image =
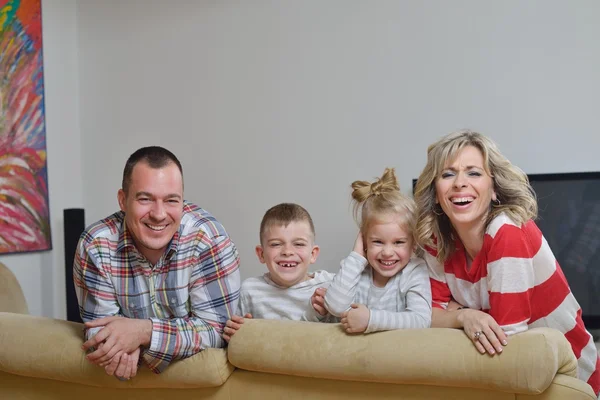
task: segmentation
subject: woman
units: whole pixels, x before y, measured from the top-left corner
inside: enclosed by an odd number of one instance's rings
[[[415,199],[419,209],[416,233],[417,240],[427,251],[426,257],[430,268],[433,302],[432,327],[462,328],[480,352],[493,355],[502,351],[507,342],[507,336],[536,327],[548,327],[560,330],[569,341],[578,360],[579,378],[591,385],[597,396],[600,391],[600,361],[592,337],[582,323],[580,307],[570,290],[562,271],[541,232],[533,221],[537,216],[537,201],[526,175],[502,155],[493,141],[478,133],[470,131],[462,131],[447,135],[429,147],[427,163],[418,180],[415,190]]]

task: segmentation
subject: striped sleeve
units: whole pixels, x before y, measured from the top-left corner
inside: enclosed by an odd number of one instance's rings
[[[325,307],[332,315],[339,317],[343,312],[347,311],[355,300],[356,291],[362,274],[367,264],[367,260],[357,253],[353,251],[349,256],[341,261],[340,268],[338,272],[333,279],[328,289],[324,299]]]
[[[227,236],[220,236],[212,239],[212,245],[200,254],[198,265],[193,269],[189,293],[191,305],[191,312],[187,317],[167,319],[151,318],[153,327],[150,347],[143,353],[143,358],[153,372],[161,372],[174,360],[186,358],[205,348],[212,347],[223,347],[225,343],[221,336],[226,322],[236,310],[239,297],[240,284],[238,251]]]
[[[435,254],[435,250],[428,248],[423,255],[426,262],[429,275],[432,299],[432,306],[435,308],[446,309],[452,297],[450,289],[447,284],[443,265],[439,263]]]
[[[239,301],[235,315],[242,316],[246,315],[248,313],[252,313],[251,306],[249,300],[249,295],[247,287],[247,280],[242,285],[240,291]]]
[[[554,259],[548,246],[542,246],[543,239],[540,231],[505,223],[495,233],[493,225],[484,239],[484,248],[487,240],[489,244],[487,263],[487,274],[490,309],[489,313],[508,335],[526,331],[532,316],[532,294],[540,275],[536,278],[534,271],[534,258],[544,257]],[[554,269],[555,261],[547,260],[550,262],[542,264],[537,272],[543,275],[543,270]]]
[[[400,312],[396,312],[384,310],[370,309],[370,316],[368,325],[365,333],[398,329],[414,329],[429,328],[431,324],[432,303],[431,302],[431,291],[428,271],[425,263],[421,263],[411,270],[406,278],[406,285],[404,289],[398,287],[398,296],[403,296],[406,292],[406,300],[405,298],[406,309]]]
[[[300,320],[302,321],[317,322],[324,322],[328,320],[329,314],[321,315],[315,310],[309,300],[308,302],[308,306],[305,311]]]

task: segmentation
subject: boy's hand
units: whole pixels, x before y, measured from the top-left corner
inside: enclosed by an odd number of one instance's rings
[[[243,317],[235,315],[230,319],[226,322],[226,326],[225,326],[223,335],[223,339],[228,343],[233,335],[234,335],[244,322],[244,318],[252,318],[252,314],[248,313]]]
[[[315,311],[322,316],[326,316],[328,312],[324,305],[324,298],[326,294],[327,290],[326,288],[317,288],[311,297],[311,303]]]
[[[344,329],[347,333],[363,333],[367,329],[370,316],[370,311],[365,305],[361,304],[352,304],[350,310],[344,312],[341,317],[341,324]]]
[[[353,251],[357,253],[363,257],[366,257],[366,250],[364,244],[362,232],[359,232],[355,241],[354,247]]]

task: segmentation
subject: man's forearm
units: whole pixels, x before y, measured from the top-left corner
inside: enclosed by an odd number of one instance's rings
[[[225,342],[218,331],[210,324],[198,317],[190,318],[158,319],[152,319],[152,335],[150,344],[143,354],[143,358],[150,369],[157,373],[162,372],[172,361],[189,357],[197,353],[205,347],[223,347]]]

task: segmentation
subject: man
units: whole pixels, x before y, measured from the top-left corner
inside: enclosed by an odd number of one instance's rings
[[[180,162],[171,152],[161,147],[152,146],[139,149],[130,156],[124,168],[122,187],[118,192],[120,211],[92,225],[81,235],[74,261],[74,281],[81,314],[86,330],[86,341],[82,347],[89,352],[86,359],[105,368],[106,373],[126,380],[136,375],[140,358],[154,373],[160,373],[174,360],[186,358],[208,347],[221,347],[225,345],[222,335],[225,323],[235,313],[239,297],[240,280],[238,252],[221,224],[205,210],[183,200],[183,174]]]

